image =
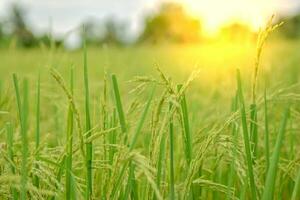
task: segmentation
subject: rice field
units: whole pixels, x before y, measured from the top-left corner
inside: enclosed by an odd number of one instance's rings
[[[81,50],[70,52],[59,49],[41,49],[25,50],[16,49],[0,50],[0,153],[0,199],[190,199],[290,199],[295,200],[300,198],[300,160],[299,149],[300,89],[299,80],[300,76],[299,41],[265,40],[273,27],[269,26],[260,35],[257,44],[249,43],[189,45],[181,46],[171,45],[161,46],[113,47],[93,48],[85,47]]]

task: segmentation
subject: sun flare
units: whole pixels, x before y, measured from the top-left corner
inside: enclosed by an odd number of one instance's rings
[[[183,5],[187,10],[190,14],[198,18],[202,21],[205,34],[208,35],[215,35],[224,25],[234,23],[240,23],[248,26],[251,30],[256,31],[261,27],[272,14],[276,14],[277,11],[282,7],[282,3],[280,3],[280,0],[207,0],[177,0],[175,1]]]

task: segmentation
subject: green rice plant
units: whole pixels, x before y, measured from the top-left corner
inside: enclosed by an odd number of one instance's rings
[[[169,197],[171,200],[175,199],[175,187],[174,170],[174,127],[173,120],[173,116],[171,113],[169,120],[169,129],[170,151],[170,184],[169,182],[170,192]],[[172,105],[170,102],[169,110],[171,111],[172,107]]]
[[[254,65],[253,79],[252,86],[252,104],[255,105],[256,103],[257,90],[258,74],[259,72],[261,59],[263,47],[264,47],[267,40],[267,39],[271,33],[283,24],[283,22],[273,25],[273,20],[274,22],[275,15],[272,15],[266,24],[266,26],[262,29],[260,31],[258,35],[257,43],[256,48],[255,60]]]
[[[188,165],[190,164],[192,157],[192,140],[188,116],[188,111],[185,94],[183,92],[182,95],[180,97],[180,104],[182,121],[183,131],[183,136],[185,144],[185,152],[186,158]],[[179,93],[183,85],[178,85],[177,88]]]
[[[236,148],[238,141],[238,126],[236,122],[237,121],[232,121],[231,128],[231,133],[233,140],[232,156],[232,160],[230,163],[228,177],[228,182],[227,184],[228,188],[231,188],[234,184],[236,178],[235,173],[235,164],[237,157],[237,152]],[[237,112],[238,108],[238,95],[236,92],[236,94],[232,101],[231,111],[233,114],[233,115]],[[227,194],[227,199],[232,199],[234,196],[234,191],[232,196],[228,195],[230,194],[229,190]]]
[[[109,149],[109,157],[110,165],[112,165],[114,157],[114,155],[116,151],[114,146],[112,145],[116,145],[117,139],[117,133],[115,129],[110,135],[109,133],[109,144],[111,145]],[[117,125],[116,115],[116,111],[114,108],[112,114],[110,121],[110,128],[116,127]]]
[[[27,133],[27,129],[28,123],[27,125],[28,115],[28,82],[25,78],[23,88],[23,102],[21,102],[21,98],[20,93],[18,79],[16,75],[17,74],[13,74],[13,80],[15,89],[17,105],[18,109],[19,121],[21,129],[22,150],[22,154],[21,173],[21,184],[20,195],[20,199],[24,200],[27,199],[27,190],[28,170],[27,166],[28,152],[28,144]]]
[[[258,132],[257,119],[257,105],[256,101],[257,97],[257,91],[258,74],[259,72],[262,53],[262,51],[267,39],[271,33],[283,24],[284,23],[281,23],[273,25],[273,21],[275,16],[273,14],[269,20],[266,25],[264,29],[261,29],[258,35],[256,51],[255,59],[253,76],[252,89],[252,102],[250,106],[250,140],[252,144],[252,148],[254,159],[257,157],[258,135],[257,137]]]
[[[16,168],[14,160],[14,152],[13,145],[14,141],[13,136],[13,128],[11,123],[7,123],[6,125],[7,139],[8,158],[10,159],[9,166],[10,164],[11,173],[15,175],[16,173]],[[11,188],[12,198],[13,200],[17,200],[18,198],[18,194],[17,190],[13,185]]]
[[[165,135],[160,134],[159,127],[159,123],[160,115],[162,111],[163,105],[165,101],[166,92],[164,91],[162,96],[158,102],[156,108],[154,108],[153,113],[151,129],[152,137],[150,143],[150,157],[153,163],[154,162],[157,170],[156,177],[156,184],[159,190],[160,188],[164,179],[164,176],[166,172],[165,165],[166,167],[165,161],[164,163],[166,156],[166,137],[163,136]],[[154,200],[157,198],[156,197],[153,193],[153,198]],[[156,149],[159,148],[158,150]]]
[[[204,186],[211,190],[226,194],[229,196],[234,196],[234,192],[233,188],[217,183],[213,182],[214,181],[207,180],[200,178],[198,179],[197,179],[193,181],[196,184],[200,184],[198,185]],[[218,197],[217,199],[219,199]]]
[[[269,128],[268,111],[267,94],[266,89],[264,92],[264,105],[265,121],[265,138],[264,136],[265,144],[265,155],[266,165],[266,169],[268,169],[270,164],[268,163],[270,163],[269,148]]]
[[[38,76],[37,87],[36,105],[36,127],[35,138],[35,142],[36,156],[36,160],[39,160],[39,156],[40,138],[40,75]],[[33,184],[37,187],[39,187],[39,178],[38,176],[34,176],[33,179]],[[36,165],[36,168],[38,168],[38,165]]]
[[[189,121],[187,104],[185,95],[184,91],[179,91],[182,89],[183,85],[181,84],[179,85],[177,85],[177,91],[182,95],[178,97],[181,99],[179,100],[180,104],[180,109],[181,113],[180,114],[182,124],[184,143],[186,160],[188,165],[189,166],[192,159],[192,150],[193,152],[192,143],[192,138],[190,129],[190,125]],[[198,187],[193,188],[192,191],[193,198],[197,196],[200,196],[201,192],[201,187],[198,186]],[[201,174],[201,170],[199,170],[199,174]]]
[[[254,177],[253,167],[251,151],[250,142],[249,138],[248,131],[247,123],[245,106],[241,80],[240,72],[241,71],[237,70],[237,83],[238,89],[239,105],[241,117],[241,121],[243,130],[243,136],[244,140],[245,150],[247,160],[247,166],[248,170],[247,171],[249,179],[250,184],[251,198],[255,200],[256,198],[256,187]]]
[[[92,133],[91,128],[90,109],[89,89],[88,71],[87,62],[87,54],[86,43],[84,40],[84,45],[83,49],[84,53],[84,76],[85,96],[85,117],[86,121],[85,125],[86,137],[88,138],[90,137]],[[93,150],[93,146],[92,142],[88,142],[87,144],[86,142],[86,161],[87,179],[86,177],[87,184],[86,195],[86,199],[92,199],[92,195],[93,187],[92,189],[93,184],[92,180],[93,180],[92,168]]]
[[[57,185],[57,190],[59,190],[59,186],[61,181],[61,179],[66,168],[65,166],[66,162],[66,156],[64,155],[59,161],[58,163],[56,175],[56,180],[58,184]],[[53,197],[53,199],[57,199],[57,195]]]
[[[128,140],[126,124],[125,117],[121,100],[120,92],[119,91],[118,82],[116,76],[113,74],[111,77],[113,89],[113,91],[115,99],[115,104],[118,115],[120,125],[122,133],[126,135],[123,135],[124,141],[125,144],[127,145]],[[126,165],[124,165],[121,170],[118,177],[117,178],[112,190],[110,196],[111,199],[115,198],[115,196],[120,186],[124,175],[126,171]]]
[[[156,183],[158,188],[160,188],[162,178],[164,171],[163,173],[164,167],[163,162],[165,158],[165,138],[164,136],[161,140],[160,145],[160,149],[158,158],[157,167]]]
[[[132,151],[134,148],[144,123],[148,112],[150,107],[151,102],[153,98],[155,90],[155,86],[153,86],[152,90],[148,99],[148,101],[145,107],[139,122],[135,131],[131,142],[129,146],[129,151]],[[130,186],[127,186],[125,193],[125,198],[126,200],[128,196],[127,196],[130,189],[135,189],[134,185],[135,181],[134,174],[134,165],[131,161],[129,165],[130,170],[128,179],[128,183],[126,183]],[[134,196],[137,196],[136,191],[132,193],[136,195]]]
[[[86,153],[84,148],[84,144],[83,131],[81,124],[81,120],[80,116],[79,111],[76,104],[75,103],[74,97],[72,93],[67,87],[62,77],[56,70],[52,68],[51,71],[50,70],[52,76],[56,81],[63,91],[67,97],[68,100],[72,107],[72,109],[76,123],[78,131],[78,137],[80,142],[79,147],[81,151],[82,156],[85,158]]]
[[[66,153],[66,181],[65,185],[66,189],[65,188],[66,195],[66,199],[71,199],[75,197],[73,196],[72,195],[72,191],[74,191],[74,189],[72,189],[72,174],[73,150],[73,115],[72,106],[70,103],[68,108],[67,123],[67,133],[66,142],[67,146]],[[71,75],[70,82],[71,92],[73,95],[74,85],[74,75],[73,68],[71,68]]]
[[[3,83],[1,79],[0,81],[0,99],[2,99],[3,87]]]
[[[300,185],[300,169],[299,169],[295,182],[295,183],[292,195],[291,200],[296,200],[299,196],[298,197]]]
[[[127,184],[124,195],[121,199],[129,199],[129,195],[131,194],[131,198],[134,199],[138,199],[137,192],[135,176],[134,170],[135,172],[135,166],[131,161],[129,165],[130,166],[129,168],[129,172]]]
[[[70,66],[58,58],[62,55],[59,50],[54,52],[49,65],[58,64],[61,74],[52,68],[51,74],[65,96],[68,104],[64,105],[61,94],[49,89],[50,84],[39,78],[35,87],[29,87],[26,80],[21,88],[16,75],[13,75],[17,106],[10,105],[11,87],[0,89],[0,136],[7,132],[7,137],[0,137],[0,199],[129,199],[151,199],[155,200],[170,199],[194,200],[199,199],[259,199],[262,193],[263,199],[279,198],[296,200],[299,196],[300,175],[299,168],[299,156],[295,153],[299,148],[296,140],[300,113],[298,108],[291,109],[291,115],[282,118],[282,124],[290,125],[288,140],[283,139],[286,134],[281,128],[278,135],[271,134],[271,130],[277,130],[277,122],[281,120],[277,115],[278,111],[290,101],[296,105],[300,98],[298,84],[281,88],[281,83],[271,92],[272,88],[263,94],[257,87],[256,81],[261,62],[256,62],[255,77],[249,99],[244,96],[241,76],[239,70],[237,76],[237,91],[224,91],[223,85],[228,88],[233,85],[230,69],[225,69],[228,74],[228,82],[221,78],[213,76],[206,77],[205,69],[203,79],[193,84],[188,96],[186,90],[197,73],[193,73],[183,84],[176,87],[174,80],[181,80],[183,73],[173,79],[169,78],[169,73],[164,73],[159,69],[158,79],[149,76],[133,79],[139,84],[128,94],[122,95],[120,89],[130,87],[122,82],[118,83],[117,76],[113,74],[109,86],[105,74],[103,82],[97,78],[102,69],[88,68],[86,43],[83,45],[83,84],[74,84],[74,73],[77,68],[71,69],[70,83],[66,84],[63,78],[67,75],[65,66]],[[138,52],[133,48],[120,50],[120,55],[125,58]],[[291,73],[297,78],[297,74],[288,70],[281,74],[274,70],[271,78],[283,75],[288,78]],[[89,91],[97,91],[101,98],[93,99]],[[89,57],[95,66],[93,56],[100,55],[91,49]],[[29,95],[35,91],[36,100],[30,101]],[[121,74],[127,79],[135,70]],[[76,51],[63,54],[67,56],[80,54]],[[205,84],[216,80],[222,84],[213,85]],[[127,110],[124,102],[131,102],[133,97],[133,102]],[[231,102],[230,113],[226,112],[226,105]],[[282,79],[282,85],[291,84],[288,80]],[[268,147],[277,138],[275,148]],[[77,63],[82,62],[82,58],[76,55]],[[234,98],[230,101],[231,92],[236,92]],[[0,84],[5,83],[5,78],[0,77]],[[110,70],[114,70],[115,63],[111,63]],[[101,105],[93,110],[92,105]],[[34,116],[30,116],[31,111],[36,111]],[[261,52],[255,58],[260,60]],[[246,68],[242,70],[248,73],[250,69]],[[257,52],[262,51],[257,44]],[[66,105],[66,115],[61,115],[65,109]],[[271,79],[266,81],[272,86]],[[86,120],[82,124],[81,117]],[[53,116],[52,108],[56,109]],[[119,52],[117,47],[113,51]],[[283,169],[284,173],[279,175]]]
[[[114,94],[116,107],[119,119],[119,124],[120,122],[121,129],[124,134],[126,134],[127,130],[126,125],[125,115],[124,113],[122,104],[119,89],[118,82],[116,77],[117,76],[113,74],[111,77],[112,81],[113,90]],[[125,143],[127,140],[127,136],[125,136]]]
[[[36,140],[35,141],[36,145],[36,149],[38,149],[40,144],[40,76],[39,74],[37,84],[37,88],[36,105],[36,138],[35,136]]]
[[[148,101],[145,107],[141,117],[138,123],[137,127],[135,131],[131,142],[129,146],[129,152],[131,152],[134,148],[141,130],[142,128],[146,117],[152,100],[154,95],[155,87],[153,86],[152,90],[148,99]],[[114,184],[114,189],[113,189],[111,198],[113,198],[115,195],[117,191],[120,186],[121,182],[126,170],[126,165],[124,165],[121,170],[118,177],[115,186]],[[129,166],[131,168],[133,164],[130,162]],[[117,106],[118,108],[118,105],[116,105]],[[117,104],[117,100],[116,103]]]
[[[129,146],[129,147],[130,152],[134,148],[137,141],[139,135],[143,126],[148,112],[150,107],[151,102],[153,98],[155,90],[155,86],[153,86],[152,91],[151,89],[150,96],[149,95],[148,100],[141,117],[133,136],[132,140]]]
[[[251,144],[250,142],[251,149],[253,153],[253,162],[257,156],[258,137],[257,132],[258,132],[258,128],[257,123],[258,123],[257,118],[257,105],[255,104],[251,104],[250,107],[250,128],[249,130],[250,134],[250,138]]]
[[[159,159],[156,158],[158,158],[160,153],[161,153],[161,140],[165,137],[162,137],[162,132],[160,131],[159,122],[161,118],[160,116],[162,112],[164,104],[166,100],[167,95],[167,91],[165,90],[159,100],[156,106],[153,111],[151,127],[151,138],[149,152],[150,159],[157,163],[154,164],[158,165]]]
[[[101,106],[101,111],[100,109],[101,115],[102,125],[101,129],[104,130],[109,129],[109,123],[108,104],[108,96],[107,92],[108,88],[107,83],[107,75],[105,71],[103,82],[103,91],[101,101],[100,100]],[[103,159],[106,160],[111,158],[110,155],[112,154],[111,149],[112,151],[111,146],[104,145],[106,144],[110,144],[111,135],[104,135],[103,138]],[[110,163],[112,163],[112,160],[110,160]]]
[[[265,200],[273,199],[274,195],[274,190],[278,168],[278,164],[280,156],[280,152],[282,144],[283,144],[285,131],[289,115],[289,108],[286,108],[286,109],[283,115],[280,127],[279,132],[277,136],[276,142],[272,156],[270,161],[270,165],[268,170],[267,175],[265,186],[263,194],[262,199]]]

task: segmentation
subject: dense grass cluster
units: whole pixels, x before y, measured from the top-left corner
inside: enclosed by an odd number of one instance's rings
[[[0,87],[0,139],[1,143],[0,174],[0,199],[194,199],[299,199],[300,178],[299,138],[299,84],[294,82],[275,90],[264,88],[262,93],[257,89],[261,53],[268,34],[276,28],[271,23],[260,33],[255,60],[253,80],[250,85],[252,89],[245,92],[246,76],[238,70],[235,72],[236,80],[231,92],[222,92],[232,94],[231,105],[223,105],[220,111],[205,108],[195,101],[206,98],[203,94],[190,101],[188,94],[198,92],[193,86],[201,76],[200,70],[194,70],[185,82],[177,83],[157,67],[157,77],[147,76],[137,76],[129,82],[135,86],[125,95],[123,84],[119,84],[117,75],[106,73],[96,81],[102,82],[100,87],[91,87],[91,72],[86,48],[84,46],[83,73],[77,73],[72,65],[67,72],[63,74],[51,66],[49,81],[54,90],[50,92],[49,85],[43,84],[40,76],[34,77],[36,84],[31,83],[27,77],[22,82],[19,74],[13,74],[7,91]],[[201,107],[200,112],[207,114],[199,116],[195,109]],[[133,100],[128,97],[133,96]]]

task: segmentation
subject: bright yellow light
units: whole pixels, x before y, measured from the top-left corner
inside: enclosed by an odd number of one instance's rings
[[[186,7],[187,11],[192,15],[198,17],[202,20],[204,31],[207,35],[215,35],[219,31],[222,26],[235,22],[241,23],[246,25],[250,27],[253,31],[257,31],[266,21],[272,14],[276,14],[276,12],[280,7],[282,5],[281,0],[172,0],[179,3]]]

